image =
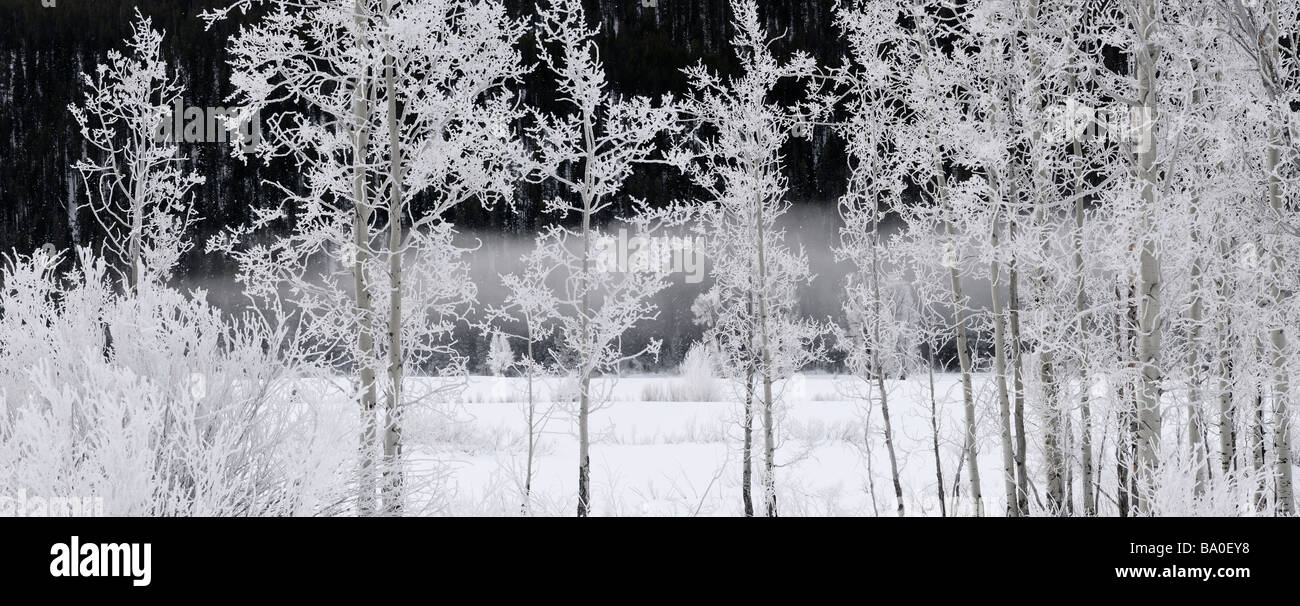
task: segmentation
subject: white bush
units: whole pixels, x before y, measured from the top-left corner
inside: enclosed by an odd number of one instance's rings
[[[488,367],[494,376],[504,376],[515,363],[515,357],[507,337],[504,333],[498,331],[493,333],[489,349],[487,360]]]
[[[157,285],[142,288],[138,296],[121,296],[112,290],[104,261],[83,251],[76,268],[61,278],[57,274],[58,260],[45,255],[8,258],[0,278],[0,483],[12,492],[47,498],[101,498],[107,515],[135,516],[186,515],[306,515],[320,512],[338,502],[351,454],[345,423],[328,412],[307,407],[296,395],[297,378],[277,357],[285,334],[251,318],[231,323],[203,301],[202,291],[191,298]]]
[[[643,401],[680,402],[715,402],[723,400],[722,391],[715,374],[717,363],[716,355],[711,347],[703,343],[697,342],[689,349],[680,366],[680,378],[666,383],[649,383],[643,388],[642,397]]]

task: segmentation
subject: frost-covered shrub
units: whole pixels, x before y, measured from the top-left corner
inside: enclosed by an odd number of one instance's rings
[[[515,363],[515,357],[507,337],[504,333],[498,331],[493,333],[487,359],[487,365],[494,376],[504,376]]]
[[[251,317],[234,323],[204,302],[202,291],[192,297],[152,284],[133,296],[121,296],[110,286],[105,261],[82,251],[74,269],[59,275],[60,259],[42,255],[8,258],[0,278],[0,485],[32,496],[101,498],[107,515],[144,516],[175,515],[310,515],[335,504],[351,455],[347,425],[328,411],[308,406],[298,395],[298,376],[278,359],[285,332]]]
[[[681,364],[682,388],[685,396],[692,401],[710,402],[720,400],[720,390],[715,377],[715,370],[717,363],[712,349],[703,343],[695,343],[688,351]]]
[[[643,388],[642,397],[643,401],[678,402],[714,402],[723,400],[721,387],[716,379],[715,370],[718,364],[716,353],[711,347],[703,343],[697,342],[689,349],[680,366],[681,378],[665,382],[650,382]]]

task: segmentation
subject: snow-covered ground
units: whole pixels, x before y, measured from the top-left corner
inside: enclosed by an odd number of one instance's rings
[[[609,403],[592,414],[591,477],[594,515],[741,515],[742,409],[738,401],[680,402],[646,400],[683,379],[675,377],[638,377],[600,383],[599,387],[613,390]],[[847,376],[801,375],[776,385],[783,401],[776,424],[777,456],[776,485],[780,515],[896,515],[880,410],[863,382]],[[415,477],[438,477],[437,490],[427,489],[432,511],[454,515],[521,515],[527,445],[526,382],[519,378],[472,377],[457,405],[424,408],[411,416],[404,433]],[[887,383],[907,515],[940,515],[931,428],[928,377]],[[568,391],[559,382],[538,382],[539,416],[549,413],[536,449],[532,487],[532,515],[572,515],[576,507],[577,457],[576,422],[571,403],[553,404],[552,394]],[[941,461],[949,513],[968,513],[966,466],[962,461],[961,392],[959,374],[935,375]],[[990,513],[1003,511],[1000,453],[995,415],[980,410],[980,468],[985,506]],[[755,418],[755,508],[761,516],[762,420]],[[976,376],[975,391],[987,403],[991,385],[985,377]],[[962,465],[959,499],[953,499],[952,490],[958,465]],[[1036,454],[1031,444],[1030,466],[1037,467]],[[732,399],[729,388],[722,386],[723,399]]]

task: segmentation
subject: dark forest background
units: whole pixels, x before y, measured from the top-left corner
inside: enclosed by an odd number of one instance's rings
[[[185,84],[186,107],[225,106],[230,89],[225,40],[240,26],[240,15],[207,31],[197,15],[204,9],[223,5],[225,0],[57,0],[54,7],[43,7],[41,0],[0,0],[0,251],[27,253],[49,242],[60,248],[93,244],[98,236],[93,216],[77,206],[86,202],[78,176],[69,166],[87,152],[67,105],[81,102],[80,73],[91,70],[128,35],[136,6],[165,34],[165,55]],[[599,44],[612,86],[621,94],[657,96],[685,91],[683,68],[700,60],[724,73],[734,72],[728,0],[659,0],[645,7],[642,0],[588,0],[589,17],[600,21],[602,32]],[[222,144],[181,144],[207,182],[196,189],[195,206],[202,219],[193,238],[199,245],[182,261],[178,287],[207,287],[211,301],[226,308],[239,304],[228,258],[204,253],[202,243],[223,226],[245,223],[252,209],[278,195],[263,180],[292,184],[295,176],[291,168],[233,158]],[[787,230],[791,245],[804,246],[819,275],[801,302],[804,313],[822,318],[839,314],[839,282],[827,244],[837,238],[836,200],[843,192],[846,168],[842,147],[830,133],[819,129],[810,138],[793,140],[786,151],[793,209]],[[453,223],[482,240],[475,277],[485,298],[490,298],[496,272],[506,271],[539,226],[552,219],[541,214],[539,201],[549,194],[545,187],[522,187],[513,209],[500,205],[491,211],[467,204],[454,211]],[[762,3],[761,16],[770,32],[784,36],[775,46],[782,53],[804,49],[826,64],[838,63],[843,50],[833,23],[834,0],[780,0]],[[660,299],[661,315],[637,340],[653,335],[665,341],[659,367],[673,367],[700,333],[689,308],[701,289],[679,283]],[[658,203],[692,195],[685,181],[669,169],[649,165],[629,182],[625,194]],[[523,86],[526,101],[544,107],[551,103],[547,73],[535,72]],[[467,333],[462,340],[476,366],[482,363],[486,337]],[[533,15],[535,1],[505,0],[517,16]],[[531,62],[533,41],[523,41],[525,60]]]

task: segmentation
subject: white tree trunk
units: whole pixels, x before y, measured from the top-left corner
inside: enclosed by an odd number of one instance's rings
[[[761,364],[761,377],[763,386],[764,458],[764,491],[765,513],[767,517],[774,517],[778,515],[774,474],[775,466],[774,406],[772,386],[772,360],[768,330],[767,283],[764,216],[762,196],[756,196],[755,203],[756,246],[757,260],[757,295]]]
[[[873,337],[875,345],[872,349],[872,357],[877,387],[880,393],[881,408],[884,425],[886,445],[890,461],[891,475],[897,503],[897,512],[899,517],[905,517],[905,509],[901,484],[894,444],[884,372],[879,352],[882,343],[880,326],[881,318],[880,300],[878,246],[877,234],[873,234],[872,243],[873,249],[872,258],[873,316]]]
[[[387,515],[400,515],[402,510],[401,427],[401,414],[404,373],[404,360],[401,329],[402,317],[403,272],[401,250],[403,239],[402,217],[403,199],[401,165],[402,161],[395,73],[395,58],[390,54],[385,59],[385,86],[387,93],[387,122],[389,138],[389,169],[390,195],[388,203],[388,225],[389,229],[388,258],[391,290],[387,324],[388,348],[388,386],[386,419],[383,443],[384,469],[384,508]],[[391,14],[389,1],[385,0],[383,7],[387,19]]]
[[[1292,516],[1295,512],[1291,452],[1292,447],[1289,402],[1290,395],[1287,362],[1287,339],[1281,319],[1276,317],[1269,329],[1269,341],[1271,345],[1270,359],[1273,372],[1273,399],[1276,507],[1278,515]],[[1279,150],[1282,143],[1280,130],[1274,125],[1271,134],[1271,144],[1266,155],[1266,163],[1269,175],[1269,200],[1273,210],[1280,216],[1284,211],[1285,204],[1282,198],[1282,185],[1279,179]],[[1266,290],[1270,305],[1277,306],[1283,302],[1284,295],[1278,286],[1283,266],[1279,253],[1274,250],[1270,255],[1270,271],[1274,276]]]
[[[961,368],[965,423],[964,449],[970,466],[969,474],[970,494],[975,516],[984,516],[980,476],[978,465],[977,421],[972,382],[972,365],[968,349],[965,304],[959,273],[955,266],[948,270],[953,298],[953,310],[959,362]],[[946,228],[951,242],[954,238],[954,227],[949,221]]]
[[[999,425],[1004,467],[1004,487],[1006,495],[1006,516],[1011,517],[1020,517],[1017,493],[1015,469],[1015,455],[1012,441],[1010,400],[1007,383],[1006,331],[1001,289],[1001,268],[995,252],[990,268],[990,275],[994,329],[995,364],[994,368],[999,409]],[[999,225],[995,222],[991,229],[991,243],[996,252],[998,244]]]
[[[1139,384],[1137,389],[1138,441],[1138,461],[1143,487],[1150,489],[1159,460],[1162,413],[1160,406],[1161,355],[1162,343],[1159,323],[1161,316],[1161,263],[1157,253],[1153,222],[1157,204],[1157,178],[1155,165],[1158,147],[1155,129],[1157,117],[1157,90],[1156,61],[1159,50],[1153,41],[1156,25],[1156,0],[1140,0],[1135,8],[1137,44],[1134,50],[1134,64],[1138,85],[1138,100],[1141,108],[1137,159],[1143,205],[1138,232],[1142,237],[1138,284],[1138,343]]]

